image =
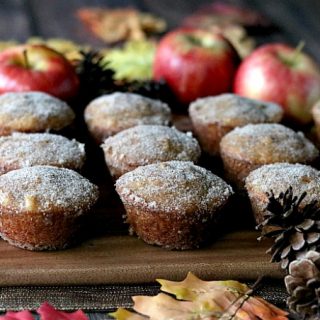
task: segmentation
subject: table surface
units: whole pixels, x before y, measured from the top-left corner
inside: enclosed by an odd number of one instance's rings
[[[94,39],[90,33],[82,26],[75,16],[76,9],[82,6],[133,6],[143,10],[152,12],[166,19],[170,28],[176,27],[184,16],[191,13],[202,4],[213,1],[189,0],[163,0],[159,1],[145,0],[116,0],[112,1],[104,0],[53,0],[49,1],[37,0],[1,0],[0,11],[0,40],[8,40],[12,39],[23,41],[31,36],[68,38],[78,42],[101,46],[102,43]],[[246,6],[259,11],[269,17],[274,24],[279,27],[278,31],[263,37],[257,38],[258,43],[266,41],[284,41],[295,46],[301,39],[306,42],[305,50],[314,56],[316,60],[320,63],[320,43],[319,39],[320,23],[319,17],[320,11],[320,0],[271,0],[267,1],[257,0],[235,0],[229,2],[237,5]],[[157,291],[157,286],[151,285],[147,287],[132,286],[130,290],[136,294]],[[105,313],[90,313],[90,319],[106,319]],[[8,288],[0,288],[1,297]],[[125,292],[127,287],[123,287],[121,292]]]

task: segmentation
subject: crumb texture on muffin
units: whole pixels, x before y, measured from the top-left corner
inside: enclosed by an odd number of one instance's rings
[[[107,138],[102,146],[103,149],[108,162],[112,162],[115,166],[117,163],[120,167],[122,164],[138,166],[159,162],[163,162],[171,160],[190,161],[195,162],[199,159],[201,151],[197,140],[193,138],[191,134],[181,132],[174,128],[156,125],[139,125],[125,130],[111,137]]]
[[[286,192],[290,186],[292,187],[293,195],[299,197],[306,191],[306,195],[300,204],[301,209],[307,204],[319,198],[320,194],[320,172],[310,166],[299,164],[277,163],[273,164],[265,165],[251,172],[246,179],[245,185],[251,204],[254,216],[258,225],[261,223],[267,213],[268,196],[272,192],[277,198],[282,193]]]
[[[16,213],[31,211],[35,213],[57,212],[63,214],[81,214],[92,206],[96,201],[98,197],[98,188],[93,184],[73,170],[48,166],[34,166],[11,171],[5,174],[0,176],[0,207],[7,212]]]
[[[28,134],[24,133],[13,133],[12,135],[0,137],[0,175],[8,171],[25,167],[40,165],[50,165],[60,167],[64,167],[77,170],[81,169],[84,164],[85,158],[85,154],[84,145],[74,140],[70,140],[62,136],[48,133],[32,133]]]
[[[209,212],[218,208],[224,205],[233,192],[231,187],[220,178],[205,169],[195,165],[191,162],[179,161],[170,161],[161,163],[144,166],[127,173],[118,179],[116,183],[116,189],[124,203],[132,204],[152,210],[166,212],[178,212],[182,214],[201,212]]]
[[[71,108],[63,101],[59,99],[42,92],[17,92],[13,93],[7,93],[0,96],[0,134],[9,134],[14,131],[29,132],[38,132],[50,130],[60,130],[66,127],[72,123],[75,117],[75,115]]]
[[[189,111],[191,118],[206,124],[214,123],[218,123],[219,125],[237,127],[252,123],[265,123],[280,122],[283,115],[283,111],[281,107],[274,103],[251,99],[232,94],[223,94],[218,96],[202,98],[195,100],[190,106]]]
[[[250,124],[243,127],[235,129],[223,137],[220,145],[222,153],[229,155],[236,159],[244,160],[253,163],[265,164],[279,162],[288,162],[311,163],[318,157],[319,152],[312,142],[307,139],[302,132],[296,132],[291,129],[279,124]]]
[[[116,92],[111,94],[107,94],[97,98],[90,102],[88,106],[86,107],[84,116],[89,129],[92,132],[101,130],[105,138],[118,132],[136,125],[147,124],[168,125],[171,120],[171,112],[167,104],[164,103],[159,100],[151,99],[137,94],[129,93]]]
[[[290,185],[293,190],[293,195],[300,196],[302,193],[307,192],[307,197],[302,201],[307,202],[320,198],[320,171],[317,170],[309,166],[301,164],[277,163],[275,164],[265,165],[251,172],[246,179],[246,190],[256,192],[263,194],[270,193],[272,191],[277,198],[281,192],[285,192]]]

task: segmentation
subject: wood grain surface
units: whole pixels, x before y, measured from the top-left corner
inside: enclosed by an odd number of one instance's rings
[[[31,252],[15,248],[0,240],[0,286],[17,285],[83,285],[88,284],[95,285],[99,284],[130,283],[146,283],[153,282],[156,278],[177,279],[183,279],[189,270],[204,279],[231,279],[254,280],[263,275],[274,278],[281,278],[282,274],[276,264],[271,264],[265,251],[270,243],[257,243],[257,233],[252,231],[238,231],[226,235],[220,238],[208,247],[191,251],[169,251],[145,244],[137,238],[128,236],[104,236],[88,240],[81,245],[71,249],[57,252]]]

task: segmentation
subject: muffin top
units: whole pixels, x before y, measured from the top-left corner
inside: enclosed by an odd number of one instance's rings
[[[114,93],[104,95],[93,100],[85,109],[85,120],[89,127],[102,127],[109,131],[111,135],[128,128],[142,124],[147,124],[168,125],[171,119],[171,112],[168,105],[158,100],[151,99],[137,94],[129,93],[116,92]]]
[[[221,125],[234,127],[241,126],[252,123],[265,123],[280,122],[283,115],[283,111],[281,107],[274,103],[260,101],[243,97],[233,94],[222,94],[218,96],[201,98],[190,104],[189,111],[191,118],[195,118],[203,123],[218,123]]]
[[[264,196],[272,190],[276,197],[282,192],[285,192],[291,185],[294,196],[300,196],[303,192],[307,192],[307,195],[303,202],[306,203],[319,198],[320,194],[320,171],[317,170],[309,166],[300,164],[278,163],[275,164],[265,165],[251,172],[246,179],[246,189],[254,194],[263,194]]]
[[[189,214],[207,212],[209,213],[224,205],[233,192],[231,187],[220,178],[209,171],[205,169],[195,165],[191,162],[179,161],[169,161],[160,163],[147,165],[136,169],[125,174],[118,179],[116,183],[116,189],[121,198],[124,203],[156,211],[171,212],[177,212],[183,214]]]
[[[302,132],[296,132],[291,129],[279,124],[250,124],[243,127],[234,129],[222,138],[220,145],[221,152],[237,159],[259,164],[264,164],[278,162],[287,162],[296,163],[294,162],[306,163],[314,161],[320,153],[313,143],[306,139]]]
[[[63,101],[42,92],[16,92],[12,93],[7,93],[0,95],[0,131],[2,135],[9,134],[14,131],[27,132],[39,132],[53,130],[60,130],[73,122],[75,115],[71,108]]]
[[[191,161],[195,162],[199,159],[201,152],[199,145],[196,139],[193,138],[191,134],[187,134],[170,127],[155,125],[139,125],[125,130],[113,136],[106,139],[102,147],[109,162],[113,162],[118,165],[122,163],[129,165],[139,166],[158,162],[162,162],[172,160]]]
[[[81,214],[88,209],[94,204],[98,197],[98,188],[93,184],[73,170],[48,166],[34,166],[11,171],[5,174],[0,176],[0,205],[10,212],[15,213],[30,211],[34,212],[68,214]]]
[[[59,167],[63,167],[80,170],[85,162],[85,154],[84,145],[74,140],[70,140],[62,136],[48,133],[32,133],[28,134],[24,133],[13,133],[12,135],[0,137],[0,175],[7,171],[24,167],[39,165],[50,165]]]

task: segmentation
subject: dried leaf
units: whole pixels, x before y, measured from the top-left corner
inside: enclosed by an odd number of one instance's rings
[[[149,318],[140,315],[136,313],[134,313],[122,308],[118,308],[116,312],[110,313],[109,315],[113,317],[117,320],[144,320]]]
[[[268,320],[288,320],[286,312],[270,304],[261,298],[251,296],[252,291],[248,286],[237,281],[204,281],[198,278],[189,272],[186,279],[179,282],[164,280],[156,280],[162,285],[160,289],[174,295],[179,299],[188,300],[186,301],[177,300],[168,295],[161,293],[154,297],[142,296],[133,297],[134,305],[134,310],[146,316],[151,320],[186,320],[219,320],[255,320],[259,319]],[[112,314],[116,319],[121,320],[146,319],[138,315],[138,318],[133,318],[134,314],[130,312],[126,313],[122,310]]]
[[[7,312],[4,316],[0,316],[0,319],[3,320],[34,320],[33,316],[32,315],[30,311],[24,310],[25,311],[15,312],[10,312],[12,311]]]
[[[166,28],[166,24],[164,20],[147,13],[142,13],[135,9],[128,7],[126,8],[118,8],[114,9],[100,8],[82,8],[78,10],[77,15],[82,22],[100,39],[108,43],[112,43],[127,40],[142,40],[146,39],[148,33],[158,33],[164,31]]]
[[[171,319],[180,320],[191,319],[198,319],[193,317],[194,313],[193,308],[193,302],[179,301],[167,295],[161,293],[153,297],[147,296],[139,296],[133,297],[134,305],[134,310],[140,313],[149,317],[153,320],[166,320]]]
[[[41,317],[41,320],[89,320],[87,316],[82,312],[84,311],[79,310],[72,313],[69,313],[56,310],[54,307],[49,304],[50,303],[44,302],[37,310],[37,311]]]
[[[227,288],[236,290],[238,292],[243,294],[249,290],[248,286],[237,281],[230,280],[228,281],[204,281],[198,278],[190,272],[184,280],[180,282],[170,281],[162,279],[156,279],[161,285],[161,290],[175,295],[179,299],[191,301],[195,300],[199,294],[218,290]]]
[[[135,80],[147,80],[152,78],[152,66],[154,58],[156,47],[156,43],[152,41],[141,40],[143,41],[129,41],[125,44],[123,48],[120,48],[109,50],[104,57],[104,61],[108,62],[108,67],[112,69],[115,73],[115,79],[118,80],[134,81]]]

